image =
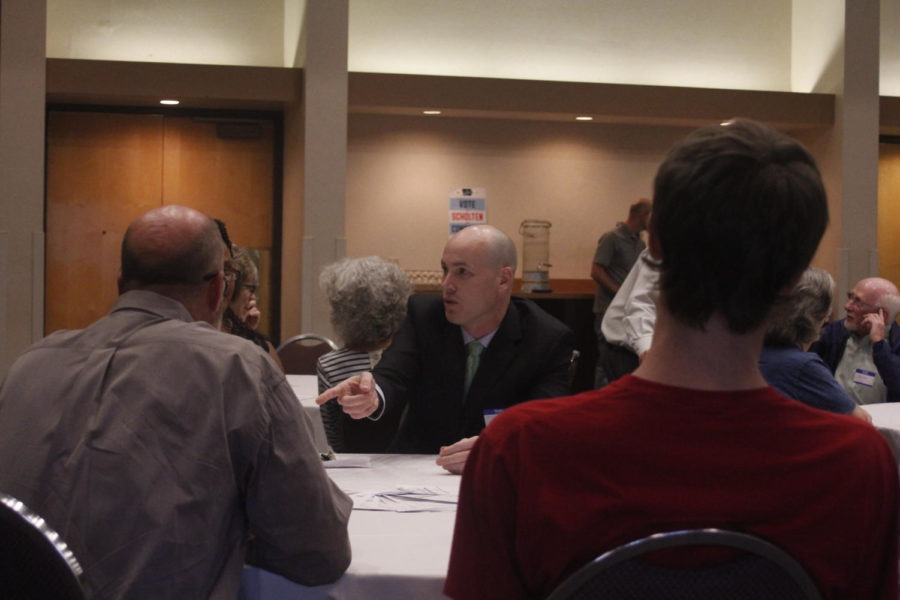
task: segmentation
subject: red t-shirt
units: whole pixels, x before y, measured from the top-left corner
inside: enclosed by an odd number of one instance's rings
[[[481,435],[470,456],[462,480],[457,519],[445,593],[456,599],[546,597],[564,578],[606,550],[656,532],[698,527],[722,527],[762,536],[791,554],[808,570],[826,599],[897,598],[898,468],[891,450],[876,429],[856,418],[824,412],[783,397],[772,388],[732,392],[715,392],[676,388],[628,376],[604,388],[569,397],[523,403],[505,411]]]

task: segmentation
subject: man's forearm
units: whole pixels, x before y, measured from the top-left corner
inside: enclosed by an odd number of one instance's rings
[[[611,294],[614,295],[618,290],[620,286],[609,275],[604,267],[596,263],[593,263],[591,274],[593,280]]]

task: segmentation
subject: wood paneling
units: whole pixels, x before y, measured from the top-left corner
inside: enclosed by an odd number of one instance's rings
[[[228,139],[217,136],[218,126],[229,127],[228,123],[209,122],[183,118],[166,118],[164,134],[163,195],[166,203],[178,203],[193,207],[210,216],[225,220],[234,243],[255,248],[265,248],[271,244],[273,179],[272,124],[263,122],[235,123],[236,127],[258,127],[260,137],[253,139]]]
[[[47,122],[47,248],[45,332],[83,327],[107,313],[117,296],[117,281],[121,240],[129,223],[144,212],[162,204],[161,178],[163,117],[158,115],[137,115],[51,112]]]
[[[252,123],[261,135],[248,139],[234,139],[217,135],[219,123],[183,117],[142,114],[51,111],[47,124],[47,257],[46,332],[83,327],[107,313],[116,297],[120,246],[127,224],[148,210],[166,204],[183,204],[225,221],[234,242],[260,251],[260,307],[263,317],[261,331],[270,332],[272,284],[271,280],[274,137],[272,122],[262,121]]]
[[[900,229],[898,225],[900,221],[900,144],[882,143],[880,147],[878,195],[878,216],[877,245],[879,252],[879,275],[895,283],[900,285]],[[837,297],[840,298],[843,291],[839,291]],[[845,198],[844,202],[853,201]]]

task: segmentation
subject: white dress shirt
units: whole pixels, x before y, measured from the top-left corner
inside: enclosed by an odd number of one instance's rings
[[[640,356],[650,348],[655,325],[659,272],[655,267],[657,263],[645,248],[641,253],[605,313],[602,323],[602,332],[607,342],[626,347]]]

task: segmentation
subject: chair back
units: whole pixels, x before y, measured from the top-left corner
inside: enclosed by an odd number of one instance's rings
[[[570,393],[576,393],[575,388],[575,378],[577,373],[581,352],[573,348],[568,368],[568,380]]]
[[[547,600],[618,600],[631,599],[652,600],[693,600],[704,598],[736,600],[764,598],[768,600],[820,600],[821,596],[814,582],[799,563],[784,551],[763,539],[747,534],[717,529],[699,529],[659,533],[618,547],[603,554],[573,574],[556,588]],[[708,555],[696,567],[668,566],[664,560],[653,559],[651,554],[663,550],[677,548],[674,552],[681,561],[697,550],[708,552],[715,547],[727,549],[720,554]],[[671,551],[663,556],[672,557]]]
[[[311,375],[316,375],[316,364],[319,357],[329,351],[338,349],[336,344],[326,337],[315,334],[300,334],[290,338],[280,345],[276,351],[282,363],[286,374]]]
[[[83,580],[83,571],[75,556],[58,534],[39,516],[14,497],[0,493],[0,584],[0,597],[21,600],[42,600],[50,598],[57,600],[85,600],[90,598]]]

